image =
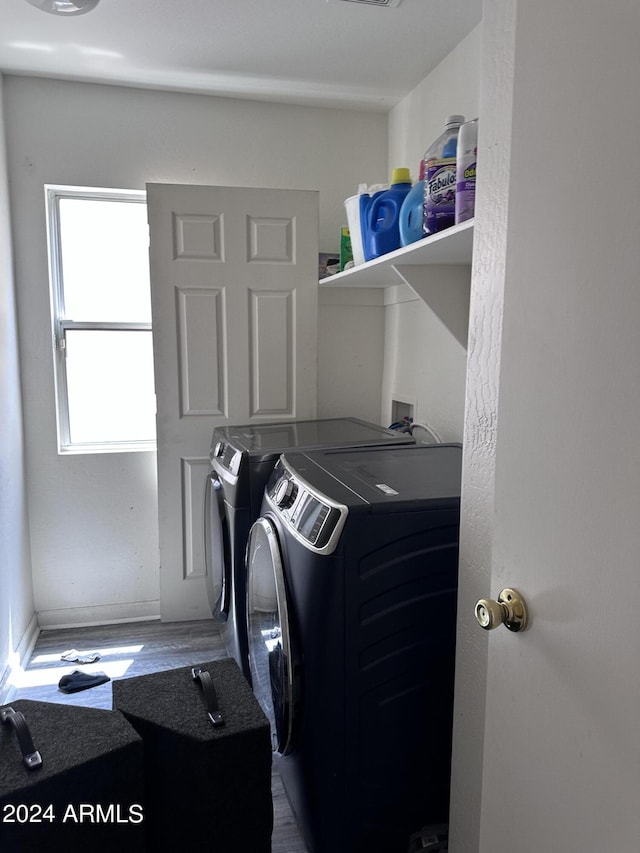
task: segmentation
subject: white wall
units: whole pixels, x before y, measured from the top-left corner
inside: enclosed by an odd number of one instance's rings
[[[465,302],[454,307],[459,321],[456,335],[440,319],[434,310],[404,284],[388,290],[385,326],[385,366],[383,388],[383,412],[387,411],[392,399],[405,399],[415,403],[415,419],[429,423],[443,440],[463,441],[467,368],[467,341],[463,331],[469,320],[469,290]],[[407,164],[415,175],[423,152],[442,131],[447,114],[460,113],[469,119],[479,116],[483,29],[481,24],[406,98],[389,115],[389,144],[390,166]],[[463,674],[458,680],[458,692],[465,678],[472,687],[463,690],[463,704],[457,698],[455,732],[455,761],[452,792],[452,824],[459,850],[472,851],[464,842],[478,830],[480,806],[485,660],[477,649],[486,649],[486,637],[479,629],[468,639],[471,650],[457,665]],[[467,599],[475,595],[474,601],[487,594],[477,589],[486,585],[484,569],[471,570],[486,556],[481,544],[484,526],[464,553],[469,576],[463,585]],[[475,477],[478,489],[474,507],[483,511],[493,495],[481,477]],[[451,305],[463,296],[459,273],[451,273]],[[464,715],[471,689],[479,691],[471,714]],[[490,326],[492,306],[487,297],[485,314],[480,318]],[[489,228],[496,226],[497,210],[489,219]],[[481,443],[482,431],[476,430],[476,440]],[[494,271],[489,270],[486,277],[491,278]],[[468,284],[472,276],[468,269]]]
[[[463,432],[466,365],[466,335],[452,333],[429,306],[404,284],[387,292],[387,306],[385,314],[385,343],[382,418],[391,414],[391,400],[398,399],[414,404],[414,418],[432,426],[444,441],[461,441]],[[425,149],[442,133],[447,115],[458,113],[469,119],[478,117],[481,41],[482,33],[480,24],[389,114],[389,167],[408,166],[415,178]],[[460,313],[460,325],[465,328],[468,320],[468,304]]]
[[[352,414],[375,423],[380,423],[381,378],[383,371],[385,322],[384,317],[384,289],[353,288],[327,288],[319,290],[318,369],[318,418]],[[383,425],[388,426],[390,421],[385,418]]]
[[[16,253],[16,269],[35,602],[43,626],[150,616],[158,612],[158,575],[155,456],[151,453],[59,457],[56,453],[55,422],[47,273],[43,184],[47,183],[144,189],[145,182],[191,183],[317,189],[320,193],[320,252],[337,250],[340,226],[347,223],[343,203],[361,181],[381,180],[387,170],[387,119],[385,114],[312,108],[10,76],[5,83],[7,153]],[[323,416],[352,414],[376,420],[379,412],[383,306],[373,306],[363,314],[359,305],[337,304],[331,295],[323,297],[320,324],[322,339],[319,373],[319,411]],[[367,340],[367,360],[350,355],[354,337],[362,342],[370,327],[375,332]],[[378,372],[378,387],[368,375],[372,364]]]
[[[9,667],[15,665],[33,637],[33,602],[23,459],[23,432],[11,240],[3,127],[3,96],[0,75],[0,397],[3,413],[0,419],[0,705],[2,701],[2,680]]]
[[[443,131],[447,116],[453,114],[463,114],[467,120],[478,117],[481,53],[482,45],[482,24],[470,31],[468,36],[406,97],[389,113],[389,162],[391,166],[409,166],[413,176],[417,177],[419,163],[426,149]]]

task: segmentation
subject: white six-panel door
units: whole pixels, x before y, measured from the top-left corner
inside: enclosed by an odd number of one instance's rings
[[[148,184],[147,195],[150,230],[150,254],[157,417],[161,616],[166,621],[208,618],[203,541],[203,490],[212,431],[215,425],[315,417],[317,361],[318,199],[317,192],[244,188]]]

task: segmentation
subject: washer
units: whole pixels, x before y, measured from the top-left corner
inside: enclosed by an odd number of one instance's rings
[[[312,853],[406,853],[411,835],[427,824],[448,822],[456,615],[461,445],[418,445],[389,448],[284,453],[266,487],[261,514],[251,528],[247,552],[249,649],[253,689],[271,722],[276,764],[301,830]]]
[[[308,449],[334,447],[383,446],[416,443],[411,435],[388,429],[356,418],[341,418],[218,427],[213,432],[210,453],[211,468],[206,480],[204,502],[205,555],[208,599],[213,616],[220,621],[227,651],[236,660],[246,677],[250,680],[246,623],[245,551],[250,525],[258,517],[266,483],[281,453],[289,449]]]

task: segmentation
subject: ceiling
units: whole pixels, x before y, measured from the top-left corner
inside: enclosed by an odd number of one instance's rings
[[[296,103],[387,111],[413,89],[481,20],[482,0],[401,0],[397,8],[372,5],[355,0],[101,0],[93,11],[79,16],[53,16],[30,5],[24,0],[3,0],[0,21],[0,72]]]

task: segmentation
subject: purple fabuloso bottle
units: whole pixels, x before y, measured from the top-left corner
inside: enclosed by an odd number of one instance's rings
[[[456,172],[456,156],[458,132],[465,116],[453,115],[447,118],[445,130],[427,150],[424,157],[425,163],[424,215],[423,226],[425,236],[433,234],[452,226],[455,222]]]

